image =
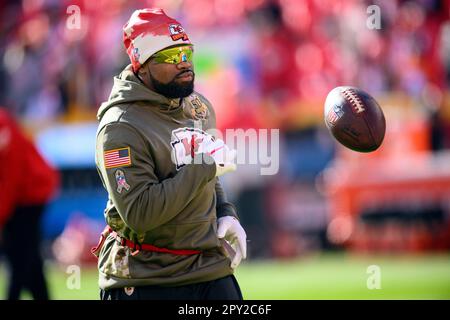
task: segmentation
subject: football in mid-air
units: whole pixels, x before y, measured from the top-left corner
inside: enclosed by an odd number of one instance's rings
[[[331,90],[326,99],[324,108],[325,122],[327,127],[336,140],[346,147],[359,152],[372,152],[379,148],[383,141],[386,129],[386,121],[382,110],[374,98],[359,88],[348,86],[340,86]]]

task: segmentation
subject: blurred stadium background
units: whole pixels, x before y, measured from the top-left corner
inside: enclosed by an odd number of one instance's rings
[[[249,239],[249,258],[236,272],[246,298],[267,299],[352,299],[450,298],[450,2],[446,0],[391,1],[321,0],[166,0],[162,1],[84,0],[67,1],[37,0],[7,1],[0,1],[0,103],[14,113],[46,158],[62,173],[62,184],[58,193],[47,209],[43,226],[45,256],[51,296],[55,299],[98,299],[95,259],[88,251],[97,241],[104,224],[103,211],[107,195],[95,170],[94,151],[97,107],[108,97],[113,78],[128,62],[122,43],[122,27],[135,9],[151,6],[160,7],[183,23],[195,47],[196,90],[204,94],[215,106],[219,128],[280,128],[280,171],[275,176],[260,176],[255,165],[240,165],[237,173],[226,176],[223,182],[231,200],[236,204]],[[370,154],[357,154],[335,144],[326,130],[323,121],[323,103],[328,91],[339,85],[356,85],[373,95],[383,108],[388,123],[385,141],[380,149]],[[74,264],[83,266],[81,290],[68,290],[66,267]],[[368,265],[379,265],[381,272],[381,290],[369,290],[366,285]],[[368,18],[367,6],[377,4],[381,10],[381,30],[371,30],[365,25]],[[68,5],[78,5],[81,10],[81,29],[67,29]],[[3,262],[0,266],[0,291],[6,286],[6,267]]]

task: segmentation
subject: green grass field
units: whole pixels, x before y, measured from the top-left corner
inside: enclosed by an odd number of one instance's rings
[[[390,256],[361,256],[345,254],[322,254],[294,260],[278,261],[280,260],[244,262],[238,269],[236,276],[241,286],[245,299],[397,299],[450,299],[450,255]],[[95,268],[85,266],[81,270],[81,289],[69,290],[66,285],[69,275],[65,273],[65,269],[49,264],[46,269],[48,273],[48,281],[53,299],[98,299],[97,272]],[[371,265],[379,266],[381,273],[381,289],[367,289],[367,280],[370,276],[366,269]],[[0,287],[5,288],[5,269],[3,266],[0,270]],[[0,298],[4,299],[4,290],[0,293]],[[23,298],[30,298],[26,293]]]

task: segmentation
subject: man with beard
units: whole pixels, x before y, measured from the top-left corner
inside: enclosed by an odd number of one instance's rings
[[[98,246],[91,251],[98,256],[100,295],[102,299],[199,299],[243,299],[233,272],[246,254],[246,234],[239,222],[235,207],[227,200],[217,177],[237,169],[234,163],[235,151],[228,148],[225,143],[207,132],[215,128],[215,115],[211,104],[201,95],[194,91],[193,46],[181,24],[168,16],[160,9],[143,9],[134,12],[124,28],[124,43],[131,62],[114,81],[114,85],[108,101],[102,104],[98,112],[99,125],[96,146],[96,165],[109,197],[105,211],[107,226],[101,236]]]

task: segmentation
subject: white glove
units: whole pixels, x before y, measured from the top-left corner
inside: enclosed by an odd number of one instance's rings
[[[237,219],[231,216],[226,216],[218,219],[218,228],[217,235],[219,239],[224,239],[228,241],[231,245],[235,251],[235,255],[232,259],[231,268],[235,269],[240,263],[242,259],[246,259],[247,244],[246,241],[246,233],[242,227]]]
[[[205,149],[206,153],[210,155],[214,160],[216,164],[216,175],[217,177],[221,176],[226,173],[231,172],[236,170],[236,165],[234,161],[236,157],[236,150],[230,148],[225,144],[223,140],[217,139],[208,144]]]
[[[180,143],[175,143],[172,148],[171,153],[172,162],[176,164],[179,167],[193,163],[194,157],[196,154],[203,153],[207,153],[207,148],[213,141],[212,136],[209,135],[205,136],[200,136],[196,133],[189,133],[191,134],[186,134],[180,139]]]

